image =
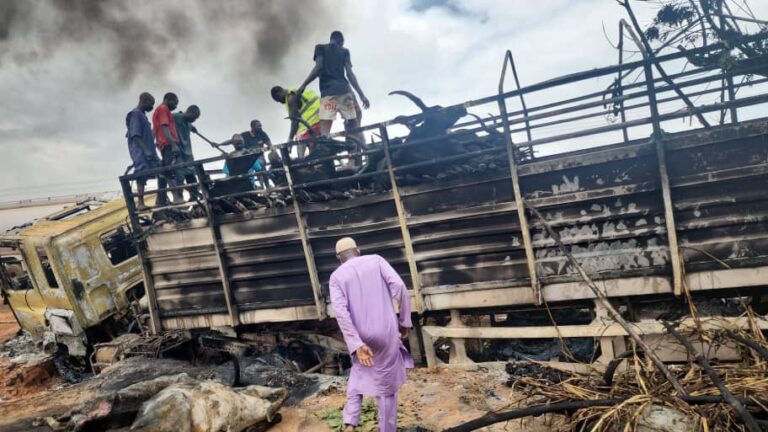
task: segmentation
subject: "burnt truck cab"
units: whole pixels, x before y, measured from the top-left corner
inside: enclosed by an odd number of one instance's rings
[[[144,295],[143,274],[137,253],[126,224],[127,210],[123,199],[104,201],[91,199],[64,209],[27,225],[13,229],[0,235],[0,286],[3,295],[22,329],[43,339],[46,349],[66,345],[69,355],[85,357],[88,344],[123,332],[122,326],[131,321],[132,304],[137,304]]]

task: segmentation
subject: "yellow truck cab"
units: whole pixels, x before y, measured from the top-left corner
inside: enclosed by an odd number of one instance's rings
[[[144,296],[143,276],[140,262],[127,225],[127,211],[124,200],[121,198],[113,201],[88,200],[62,210],[24,226],[13,229],[0,235],[0,289],[22,329],[43,339],[44,345],[53,347],[65,345],[70,355],[83,357],[89,344],[121,333],[133,319],[131,304],[136,303]]]

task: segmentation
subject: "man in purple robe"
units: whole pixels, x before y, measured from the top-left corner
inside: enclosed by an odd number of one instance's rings
[[[380,432],[395,432],[397,428],[397,391],[406,380],[406,368],[413,368],[413,360],[400,339],[406,338],[412,325],[410,299],[405,285],[396,271],[379,255],[361,255],[354,240],[348,237],[337,241],[336,254],[341,264],[330,277],[330,294],[337,321],[342,332],[352,360],[352,366],[347,393],[348,397],[343,412],[343,418],[347,431],[353,431],[359,422],[363,395],[376,397]],[[395,311],[393,300],[398,304],[399,316]]]

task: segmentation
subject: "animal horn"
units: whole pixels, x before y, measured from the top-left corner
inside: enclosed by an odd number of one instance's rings
[[[389,93],[389,95],[400,95],[405,97],[412,101],[416,105],[423,111],[427,111],[429,109],[420,98],[411,93],[407,91],[400,90],[396,90]]]
[[[467,115],[473,117],[477,120],[478,120],[482,127],[487,133],[492,134],[497,134],[498,132],[499,131],[494,128],[492,128],[486,125],[485,121],[479,116],[473,113],[467,113]]]

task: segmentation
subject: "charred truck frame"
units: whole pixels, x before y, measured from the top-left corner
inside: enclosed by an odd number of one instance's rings
[[[544,222],[556,230],[572,254],[613,301],[630,315],[633,307],[649,300],[667,302],[683,295],[729,297],[764,295],[768,282],[768,120],[765,116],[767,60],[732,64],[726,71],[716,67],[683,69],[684,55],[707,55],[724,47],[713,44],[698,51],[653,57],[562,77],[520,88],[511,54],[507,53],[497,95],[447,107],[431,107],[404,91],[423,112],[362,128],[378,138],[363,150],[364,168],[355,172],[336,168],[329,179],[314,175],[351,157],[347,154],[317,153],[302,161],[290,161],[286,144],[280,145],[284,159],[262,172],[220,178],[203,166],[225,160],[222,156],[186,164],[195,170],[198,183],[179,187],[197,190],[198,204],[158,207],[139,213],[134,206],[133,175],[120,177],[143,269],[152,331],[225,327],[279,332],[288,322],[319,326],[331,313],[326,282],[337,264],[333,244],[342,236],[354,236],[364,253],[378,253],[391,262],[409,286],[428,365],[440,363],[434,344],[439,339],[451,345],[451,363],[467,361],[464,339],[592,338],[598,342],[603,361],[622,351],[626,334],[593,304],[593,295],[547,233]],[[589,310],[587,321],[531,326],[508,325],[513,311],[551,309]],[[691,129],[682,123],[709,113],[720,113],[720,124]],[[638,330],[649,335],[664,333],[661,322],[634,317]],[[705,317],[705,325],[746,325],[746,318]],[[256,190],[236,185],[251,176],[271,187]],[[518,88],[505,91],[505,79],[510,65]],[[656,77],[653,65],[682,71]],[[468,112],[493,114],[462,121]],[[536,208],[546,220],[535,219],[528,208]],[[766,329],[768,321],[761,315],[756,323]],[[632,83],[626,77],[635,71],[640,76]],[[314,137],[320,149],[326,139]]]
[[[59,346],[66,346],[66,353],[76,357],[86,357],[88,346],[130,331],[132,324],[141,313],[140,299],[145,295],[142,273],[127,220],[128,213],[122,199],[107,201],[90,199],[0,235],[0,247],[7,249],[0,263],[0,287],[21,328],[43,339],[45,350],[56,353]]]

